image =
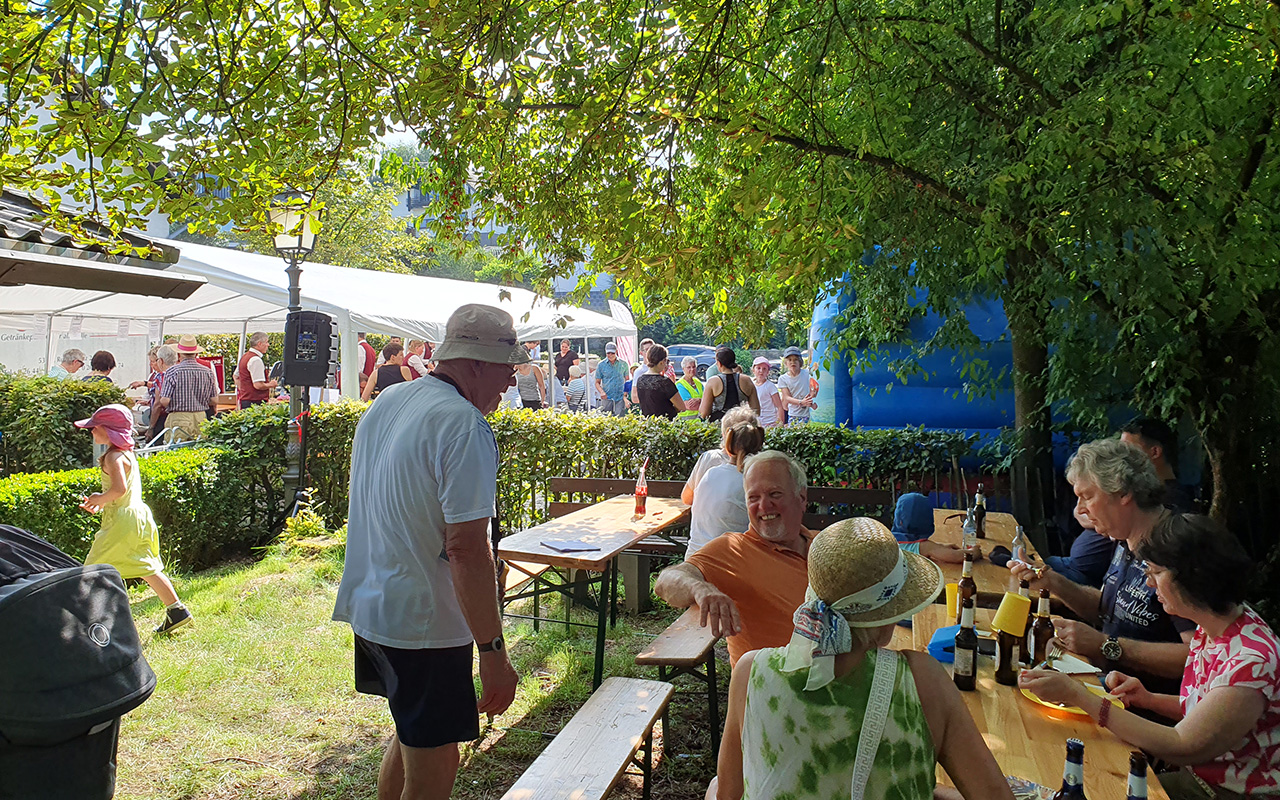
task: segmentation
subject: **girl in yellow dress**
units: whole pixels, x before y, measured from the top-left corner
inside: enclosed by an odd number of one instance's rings
[[[192,615],[179,599],[169,578],[165,575],[159,552],[159,532],[151,511],[143,500],[137,460],[133,452],[132,414],[124,405],[111,404],[99,408],[90,418],[73,423],[78,427],[91,429],[95,444],[108,446],[108,451],[99,459],[103,490],[84,498],[80,507],[89,513],[102,514],[101,526],[84,564],[108,564],[116,568],[124,579],[142,578],[166,606],[166,617],[155,633],[168,633],[191,622]]]

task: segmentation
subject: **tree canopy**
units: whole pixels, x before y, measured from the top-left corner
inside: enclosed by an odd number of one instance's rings
[[[908,296],[928,287],[928,307],[952,315],[973,292],[1003,300],[1013,338],[1017,416],[1032,453],[1044,453],[1055,403],[1089,423],[1117,398],[1198,424],[1214,464],[1219,513],[1225,513],[1230,465],[1256,463],[1243,441],[1272,409],[1280,291],[1276,114],[1280,97],[1280,2],[1207,0],[904,0],[604,0],[594,3],[422,0],[413,3],[213,0],[4,2],[0,59],[5,79],[0,181],[68,193],[124,223],[129,213],[159,206],[181,218],[253,222],[275,190],[320,186],[391,126],[409,126],[433,157],[409,171],[435,194],[431,215],[442,234],[457,226],[474,197],[487,218],[512,226],[511,244],[535,247],[549,271],[584,258],[614,275],[639,312],[694,313],[749,339],[763,338],[778,307],[806,308],[832,287],[857,291],[846,341],[876,343],[896,334]],[[929,347],[970,342],[963,320],[955,317]],[[78,154],[92,169],[47,168],[56,156]],[[225,200],[207,189],[236,187]]]

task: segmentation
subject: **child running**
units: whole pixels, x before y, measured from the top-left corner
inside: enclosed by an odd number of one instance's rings
[[[79,506],[88,513],[102,514],[101,526],[84,564],[108,564],[116,568],[124,579],[142,578],[166,606],[166,616],[155,632],[159,634],[169,633],[191,622],[193,616],[178,598],[171,582],[164,573],[159,551],[159,532],[151,511],[143,500],[137,460],[133,452],[132,413],[123,405],[111,404],[99,408],[90,418],[73,423],[78,427],[91,429],[95,443],[109,448],[99,461],[103,490],[84,498]]]

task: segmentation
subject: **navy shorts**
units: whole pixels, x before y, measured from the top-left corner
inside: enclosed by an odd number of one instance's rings
[[[387,697],[399,741],[407,747],[428,748],[478,739],[480,730],[475,689],[472,677],[473,645],[438,649],[399,649],[371,642],[356,635],[355,640],[355,687],[358,692]]]

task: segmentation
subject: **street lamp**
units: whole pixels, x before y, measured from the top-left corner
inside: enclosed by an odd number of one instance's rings
[[[286,271],[289,277],[289,312],[301,311],[299,279],[301,271],[300,265],[315,248],[315,220],[310,214],[311,195],[297,191],[288,191],[276,195],[268,213],[275,232],[274,243],[276,251],[289,264]]]

